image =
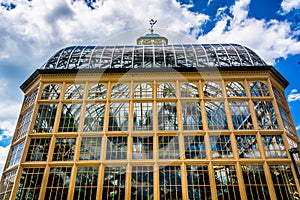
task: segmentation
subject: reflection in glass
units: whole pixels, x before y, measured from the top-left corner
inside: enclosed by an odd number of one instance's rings
[[[243,85],[238,82],[229,82],[226,87],[227,92],[227,96],[230,97],[245,97],[246,95],[245,89],[244,89]]]
[[[230,136],[228,135],[220,135],[218,136],[210,136],[210,140],[212,153],[212,157],[215,158],[233,158],[232,148],[231,143]]]
[[[242,165],[242,170],[245,188],[246,190],[246,194],[248,199],[249,199],[270,200],[270,196],[263,167],[262,165]]]
[[[185,151],[185,155],[186,159],[202,159],[206,157],[205,145],[204,136],[200,136],[194,135],[196,136],[186,136],[184,137]]]
[[[117,136],[115,137],[107,137],[106,157],[106,160],[119,160],[126,159],[127,157],[127,137]]]
[[[26,161],[46,161],[48,157],[48,152],[50,144],[51,139],[49,138],[31,138],[30,141],[26,158]]]
[[[198,102],[182,102],[182,117],[183,129],[186,130],[201,130],[203,129],[202,120],[201,110],[200,103]]]
[[[13,166],[19,164],[19,163],[21,159],[22,154],[24,147],[25,141],[22,141],[22,142],[16,145],[12,148],[12,152],[10,158],[8,168]]]
[[[167,166],[159,169],[160,192],[160,200],[180,200],[182,199],[181,176],[180,166]]]
[[[37,88],[36,90],[31,93],[25,97],[25,98],[22,110],[24,110],[31,106],[35,101],[37,96],[38,90]]]
[[[131,188],[131,200],[142,200],[140,199],[146,200],[150,200],[154,199],[153,182],[153,167],[151,166],[133,166],[132,169]]]
[[[101,144],[102,138],[100,137],[83,137],[81,141],[80,154],[79,159],[82,160],[100,160]]]
[[[25,136],[27,133],[29,129],[29,127],[31,120],[33,112],[33,108],[30,109],[23,114],[20,115],[19,124],[17,127],[17,134],[16,141],[21,138]]]
[[[9,200],[14,183],[15,182],[16,170],[15,170],[4,174],[2,178],[1,184],[0,187],[0,199],[7,200]]]
[[[40,104],[37,113],[34,127],[33,132],[53,132],[53,128],[56,114],[57,108],[57,104]]]
[[[258,123],[259,129],[278,129],[278,125],[274,109],[272,103],[272,101],[254,101],[254,106]]]
[[[114,86],[113,87],[111,93],[111,98],[129,98],[130,93],[128,92],[130,91],[128,86],[125,84],[121,84],[119,83]]]
[[[44,200],[48,200],[61,199],[59,200],[67,199],[69,186],[72,168],[70,167],[59,167],[55,168],[50,168],[50,173],[48,179],[45,196],[44,195]]]
[[[134,90],[134,98],[152,98],[152,89],[151,85],[150,85],[146,83],[141,83],[137,85]]]
[[[263,143],[265,152],[267,158],[287,158],[287,154],[285,149],[283,141],[282,136],[278,135],[263,135],[262,138]]]
[[[287,110],[282,107],[283,106],[278,105],[280,115],[284,126],[284,130],[291,135],[294,135],[293,125],[292,124],[292,119],[291,121]]]
[[[84,90],[82,86],[79,84],[73,84],[71,85],[66,89],[64,97],[66,99],[82,99],[83,97]]]
[[[238,149],[240,159],[241,158],[259,158],[260,156],[260,155],[257,144],[256,136],[254,135],[237,135],[236,137]]]
[[[158,129],[161,130],[178,130],[177,112],[176,103],[177,102],[159,102],[157,103],[158,107]]]
[[[60,89],[59,85],[55,84],[49,84],[51,85],[47,85],[43,90],[41,98],[42,99],[52,100],[59,99],[60,93]]]
[[[248,102],[239,102],[235,101],[237,102],[229,102],[230,109],[232,118],[233,125],[235,130],[246,129],[253,129],[253,124],[249,109],[248,104]]]
[[[176,136],[160,136],[158,137],[159,143],[159,159],[179,159],[179,148],[178,137]]]
[[[255,81],[257,82],[252,82],[250,85],[250,90],[251,96],[255,97],[268,96],[269,96],[269,91],[267,86],[263,82]]]
[[[132,150],[132,159],[153,159],[153,137],[149,136],[143,136],[145,137],[138,136],[140,137],[133,137]]]
[[[134,130],[152,130],[153,128],[153,116],[152,103],[145,102],[141,102],[139,103],[134,103],[134,116],[133,120],[134,124]]]
[[[210,189],[209,174],[208,167],[199,165],[195,166],[187,165],[186,168],[187,174],[188,194],[188,199],[191,200],[201,200],[203,199],[210,200],[212,199]]]
[[[238,184],[238,180],[236,174],[236,170],[234,165],[223,165],[221,166],[214,166],[214,171],[215,179],[217,190],[217,195],[219,200],[226,200],[241,199],[240,196]]]
[[[106,97],[106,89],[104,85],[102,84],[94,84],[96,85],[92,85],[88,92],[88,99],[105,99]]]
[[[55,161],[64,161],[73,160],[74,158],[75,146],[76,142],[76,138],[56,138],[56,141],[54,149],[53,156],[52,160]]]
[[[203,87],[204,97],[220,97],[224,96],[222,94],[222,90],[219,84],[220,83],[212,82],[207,82]]]
[[[157,97],[160,98],[176,98],[176,94],[174,85],[171,83],[163,83],[161,84],[160,84],[157,90]]]
[[[195,84],[187,82],[182,85],[180,89],[182,99],[183,98],[192,98],[199,97],[198,91],[198,87]]]
[[[111,103],[110,106],[109,121],[108,130],[111,131],[127,131],[128,127],[128,117],[129,107],[129,103]]]
[[[97,185],[98,175],[98,167],[78,167],[77,171],[75,188],[73,200],[95,200],[96,198]]]
[[[104,172],[104,178],[103,186],[102,199],[117,200],[124,200],[125,198],[125,186],[126,174],[126,170],[125,166],[106,166]]]
[[[102,104],[98,103],[99,104],[88,104],[86,105],[85,118],[83,131],[86,132],[98,132],[103,131],[104,119],[105,108],[105,104],[103,102]]]
[[[78,130],[79,120],[80,116],[81,104],[63,104],[61,114],[59,127],[58,132],[75,132]]]
[[[300,197],[299,193],[298,193],[291,169],[292,168],[288,165],[270,165],[270,171],[277,199],[299,199]]]
[[[209,130],[227,130],[228,128],[226,114],[224,104],[224,102],[205,102],[206,112],[207,120],[208,122],[208,126]]]
[[[38,200],[43,177],[44,173],[44,168],[23,168],[17,193],[16,198],[16,200],[21,200],[25,199],[32,200]]]

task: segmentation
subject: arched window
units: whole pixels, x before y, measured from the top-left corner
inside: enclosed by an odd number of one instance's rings
[[[184,83],[181,87],[180,92],[181,90],[181,97],[193,98],[198,97],[199,97],[198,91],[198,87],[195,84],[187,82],[188,83]]]
[[[229,82],[226,87],[227,95],[229,97],[245,97],[246,95],[245,89],[244,89],[243,85],[238,82]]]
[[[96,84],[92,86],[91,87],[88,92],[88,99],[105,99],[106,97],[106,89],[104,85],[102,84]]]
[[[250,85],[250,90],[251,96],[269,96],[269,91],[267,85],[262,82],[256,81],[258,82],[252,82]]]
[[[67,87],[69,88],[66,89],[65,96],[64,94],[65,99],[82,99],[84,91],[83,87],[79,84],[73,84]]]
[[[145,83],[141,83],[137,85],[134,90],[134,98],[152,98],[152,88],[149,84]]]
[[[175,88],[173,84],[171,83],[163,83],[159,85],[157,93],[157,97],[160,98],[175,98],[176,96]]]
[[[52,100],[59,99],[60,93],[60,89],[59,85],[55,84],[49,84],[51,85],[47,85],[43,90],[41,98],[42,99]]]
[[[219,84],[214,82],[208,82],[204,85],[203,89],[204,95],[204,97],[222,97],[222,90]]]
[[[119,84],[114,85],[112,89],[111,96],[111,98],[129,98],[129,93],[130,95],[129,91],[130,91],[128,86],[126,84],[122,84],[118,83]]]

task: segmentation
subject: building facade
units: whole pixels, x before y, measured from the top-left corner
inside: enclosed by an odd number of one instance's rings
[[[234,44],[199,44],[177,45],[159,44],[158,38],[140,38],[140,45],[126,46],[77,46],[64,48],[52,56],[41,68],[36,70],[24,83],[21,87],[25,94],[24,101],[1,181],[0,199],[62,199],[90,200],[111,199],[119,200],[158,199],[286,199],[299,199],[299,186],[297,168],[300,164],[298,154],[289,153],[290,149],[297,150],[299,141],[284,94],[284,88],[289,84],[273,67],[268,65],[251,50],[243,46]],[[143,45],[143,39],[148,44],[152,39],[156,44]]]

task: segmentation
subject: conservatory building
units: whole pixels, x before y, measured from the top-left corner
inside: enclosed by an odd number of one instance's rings
[[[21,86],[24,93],[24,100],[0,184],[0,199],[69,200],[99,200],[103,199],[124,200],[156,199],[167,200],[188,199],[192,200],[209,199],[258,199],[262,200],[299,199],[299,178],[298,137],[285,97],[284,90],[288,83],[272,66],[268,65],[254,52],[245,46],[234,44],[184,44],[170,45],[166,38],[152,33],[138,39],[138,45],[124,46],[71,46],[60,50],[30,76]]]

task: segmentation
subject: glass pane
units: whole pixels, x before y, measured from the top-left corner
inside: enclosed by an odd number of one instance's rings
[[[86,132],[98,132],[103,131],[104,119],[105,108],[105,104],[100,104],[88,104],[86,105],[85,118],[83,131]]]
[[[227,199],[230,200],[237,199],[241,199],[240,196],[238,184],[238,180],[236,174],[236,170],[234,165],[224,165],[220,166],[214,166],[214,172],[216,185],[217,189],[217,193],[218,199],[223,200]]]
[[[180,200],[182,199],[181,176],[180,166],[167,166],[159,169],[160,192],[160,200]]]
[[[270,196],[265,176],[264,170],[262,165],[242,165],[242,170],[245,188],[246,190],[246,194],[248,199],[249,199],[270,200]]]
[[[215,158],[233,158],[231,142],[230,137],[229,135],[221,135],[217,136],[210,136],[210,140],[212,153],[212,157]]]
[[[219,83],[213,82],[209,82],[205,84],[203,88],[204,96],[205,97],[223,97],[222,92],[222,90]]]
[[[159,143],[159,159],[179,159],[180,155],[179,154],[179,148],[178,137],[176,136],[160,136],[158,137]]]
[[[106,97],[106,89],[104,85],[102,84],[96,84],[92,86],[91,87],[88,92],[88,99],[105,99]]]
[[[181,93],[181,97],[184,98],[192,98],[199,97],[198,91],[198,87],[195,84],[191,83],[184,83],[181,87],[180,91]]]
[[[114,166],[110,167],[106,166],[104,172],[104,178],[103,188],[102,199],[117,200],[124,200],[125,198],[125,186],[126,174],[126,170],[125,166]]]
[[[43,89],[43,90],[41,98],[42,99],[52,100],[59,99],[60,95],[60,89],[59,85],[55,84],[51,84],[47,86]]]
[[[287,154],[285,149],[282,137],[279,135],[263,135],[262,138],[263,143],[265,152],[267,158],[287,158]]]
[[[207,120],[208,122],[208,126],[209,130],[227,130],[228,128],[226,114],[224,104],[224,102],[205,102],[206,112]]]
[[[44,173],[44,168],[23,168],[22,173],[20,180],[19,186],[16,197],[16,200],[30,199],[31,200],[38,200],[43,177]]]
[[[183,129],[186,130],[201,130],[203,129],[202,120],[201,110],[200,103],[198,102],[182,102],[182,117]]]
[[[251,96],[255,97],[258,96],[258,97],[261,96],[269,96],[269,92],[268,88],[265,83],[260,82],[256,81],[258,82],[252,82],[250,85],[250,90]]]
[[[157,97],[160,98],[176,98],[176,94],[174,85],[171,83],[163,83],[161,84],[160,84],[157,90]]]
[[[260,155],[257,144],[256,136],[254,135],[237,135],[236,137],[239,154],[239,157],[242,158],[259,158],[260,156]]]
[[[149,136],[145,136],[143,137],[133,137],[132,150],[132,159],[153,159],[153,137]]]
[[[191,200],[200,200],[204,199],[206,200],[210,200],[212,199],[210,189],[209,174],[208,167],[199,165],[195,166],[187,165],[186,168],[187,174],[188,194],[188,199]]]
[[[124,84],[115,84],[117,85],[113,86],[111,93],[111,98],[129,98],[130,94],[129,91],[130,91],[128,86]]]
[[[277,129],[279,128],[278,125],[274,109],[272,103],[272,101],[254,101],[254,108],[255,110],[258,123],[259,129]]]
[[[134,103],[134,119],[133,117],[134,123],[134,130],[152,130],[153,128],[153,116],[152,103],[145,103],[139,102],[141,103]]]
[[[245,97],[246,95],[245,89],[244,89],[243,85],[238,82],[229,82],[226,87],[227,92],[227,96],[230,97]]]
[[[56,141],[54,149],[53,157],[52,160],[55,161],[64,161],[73,160],[74,158],[75,146],[76,142],[76,138],[57,138]]]
[[[100,137],[83,137],[81,143],[80,151],[80,155],[79,159],[82,160],[100,160],[101,144],[102,138]]]
[[[233,125],[235,130],[248,129],[253,129],[253,124],[249,109],[248,102],[229,102],[230,109],[232,118]]]
[[[26,135],[27,135],[29,129],[29,125],[30,125],[33,112],[33,108],[30,109],[24,113],[25,114],[20,115],[19,124],[17,127],[17,134],[16,141],[21,138],[25,136]]]
[[[205,145],[204,136],[186,136],[184,137],[185,145],[185,155],[186,159],[202,159],[206,157]]]
[[[153,179],[153,167],[151,166],[133,166],[132,169],[131,188],[131,200],[150,200],[154,199]]]
[[[59,127],[58,132],[75,132],[78,130],[79,120],[80,116],[81,104],[63,104],[61,114]]]
[[[27,154],[26,159],[26,161],[46,161],[48,157],[48,152],[50,144],[51,139],[49,138],[31,138]]]
[[[158,129],[161,130],[178,130],[177,112],[176,103],[177,102],[159,102],[157,103],[158,107]]]
[[[75,188],[74,189],[74,195],[73,200],[95,200],[96,198],[97,185],[98,175],[98,167],[78,167],[77,171]]]
[[[65,92],[65,99],[82,99],[83,97],[83,95],[84,91],[82,86],[78,84],[74,84],[69,86],[68,87]]]
[[[48,178],[48,182],[46,187],[46,191],[44,199],[47,200],[61,199],[59,200],[67,199],[69,186],[72,168],[70,167],[59,167],[55,168],[50,168],[50,173]]]
[[[31,106],[35,101],[37,96],[38,90],[37,88],[36,90],[31,93],[25,97],[25,98],[22,110],[24,110]]]
[[[127,159],[127,137],[117,136],[115,137],[107,137],[106,157],[107,160],[116,160]]]
[[[19,164],[19,163],[21,159],[22,154],[24,147],[25,141],[22,141],[22,142],[18,144],[12,148],[12,152],[10,158],[8,168],[9,168],[15,165]]]
[[[129,107],[129,103],[111,103],[110,106],[109,120],[108,131],[127,131],[128,127],[128,117]]]
[[[57,104],[40,104],[38,110],[36,117],[35,124],[33,131],[34,132],[53,132],[53,128],[56,114],[57,110]]]
[[[145,83],[141,83],[137,85],[134,91],[134,98],[152,98],[152,88],[149,84]]]
[[[16,170],[4,174],[1,181],[0,189],[0,199],[7,200],[9,200],[14,183],[15,182]]]

